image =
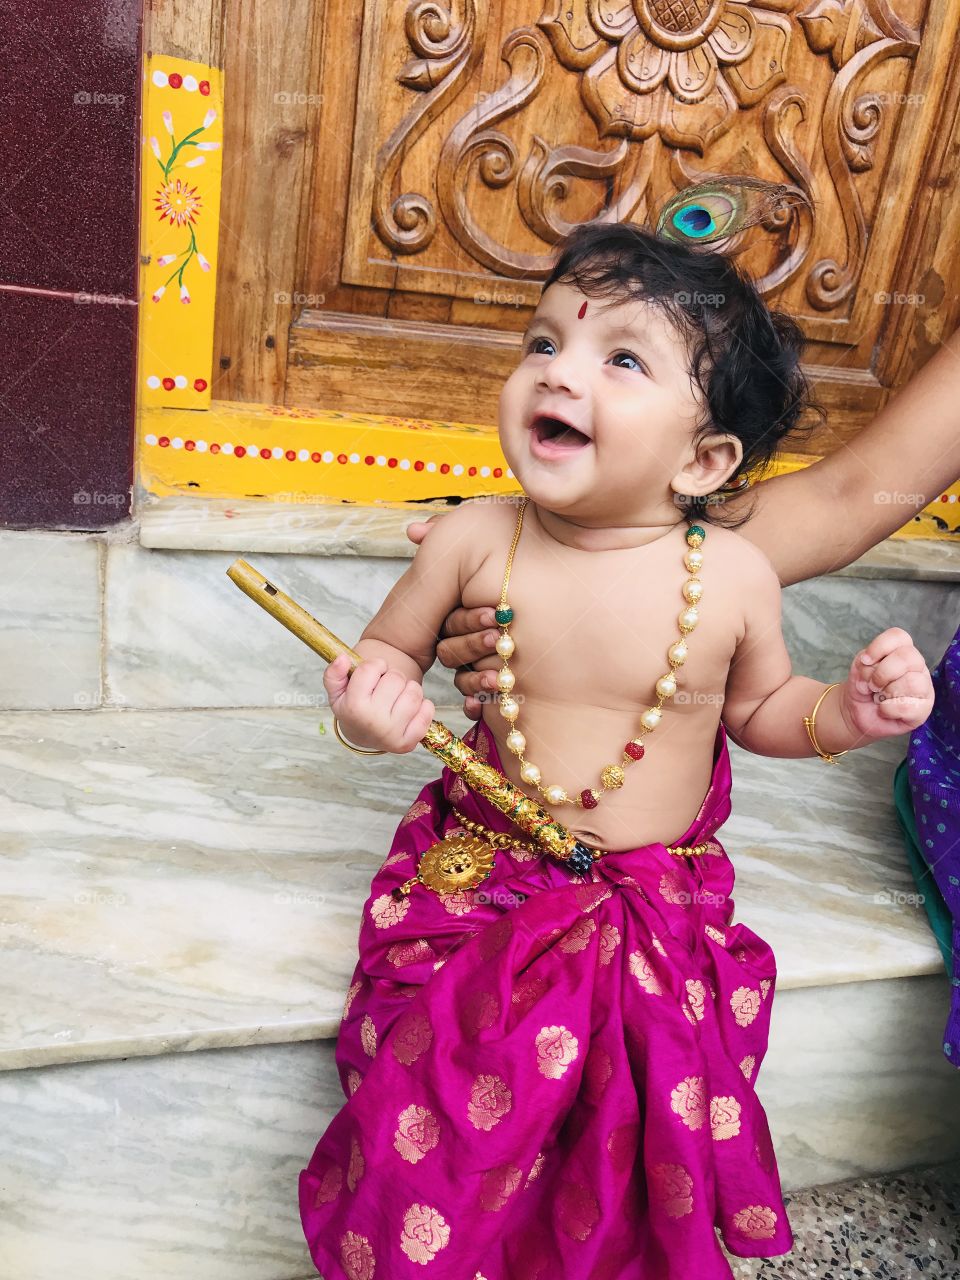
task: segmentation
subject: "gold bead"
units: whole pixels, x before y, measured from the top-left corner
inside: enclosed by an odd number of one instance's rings
[[[519,714],[519,705],[514,697],[507,695],[502,695],[499,700],[499,709],[502,716],[507,720],[512,721],[516,720]]]
[[[509,692],[514,688],[516,677],[509,667],[505,666],[498,672],[496,679],[497,687],[501,692]]]
[[[565,803],[567,799],[567,794],[564,788],[557,784],[551,784],[544,789],[544,794],[548,802],[552,805],[556,806]]]
[[[685,599],[691,603],[696,604],[702,596],[703,588],[702,583],[697,577],[692,577],[685,582],[682,589],[682,593]]]
[[[515,643],[512,637],[506,633],[502,633],[498,638],[496,642],[496,651],[498,655],[508,660],[515,653]]]
[[[600,776],[603,784],[605,788],[612,789],[618,788],[623,786],[625,777],[624,769],[618,765],[608,765],[602,769]]]

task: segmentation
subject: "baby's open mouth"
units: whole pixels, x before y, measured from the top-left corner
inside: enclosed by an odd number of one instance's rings
[[[590,437],[559,419],[541,415],[534,420],[531,429],[538,443],[564,449],[579,449],[591,443]]]

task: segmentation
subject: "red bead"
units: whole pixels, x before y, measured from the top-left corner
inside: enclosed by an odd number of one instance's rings
[[[588,789],[581,792],[581,801],[584,808],[591,809],[597,806],[598,802],[597,798],[594,796],[591,790]]]
[[[633,760],[640,760],[644,754],[644,747],[631,741],[626,744],[623,751]]]

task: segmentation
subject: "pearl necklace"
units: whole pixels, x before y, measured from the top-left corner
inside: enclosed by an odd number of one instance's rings
[[[643,735],[639,735],[625,744],[621,763],[606,765],[600,772],[601,789],[585,789],[572,799],[560,784],[542,785],[540,767],[525,759],[526,739],[517,726],[519,704],[514,694],[517,679],[507,663],[515,651],[515,643],[508,630],[515,613],[506,603],[509,579],[528,498],[521,499],[514,536],[507,559],[499,607],[495,610],[495,619],[501,630],[495,649],[504,662],[497,676],[498,705],[501,715],[513,726],[506,737],[506,746],[521,761],[520,776],[525,783],[535,786],[551,806],[573,804],[585,809],[595,808],[604,792],[623,787],[626,767],[644,756]],[[688,605],[678,616],[680,639],[668,648],[670,671],[656,681],[657,702],[640,716],[645,731],[652,732],[660,721],[663,701],[677,692],[676,670],[686,660],[688,650],[683,637],[693,630],[699,618],[696,606],[702,595],[702,583],[696,575],[702,566],[703,554],[699,549],[705,538],[705,531],[700,525],[690,525],[686,535],[688,549],[684,555],[684,565],[691,575],[683,584],[682,593]]]

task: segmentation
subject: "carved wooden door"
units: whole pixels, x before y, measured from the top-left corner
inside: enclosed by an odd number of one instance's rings
[[[948,279],[939,266],[938,196],[956,164],[959,0],[548,0],[545,4],[475,0],[367,0],[326,25],[320,72],[323,105],[314,175],[309,252],[301,274],[302,291],[314,301],[292,323],[286,402],[494,423],[499,386],[516,361],[520,336],[560,238],[572,225],[594,216],[647,222],[674,190],[715,172],[745,173],[796,184],[809,193],[814,209],[756,238],[741,259],[770,300],[797,315],[811,343],[807,362],[830,419],[825,433],[809,446],[825,453],[864,424],[923,352],[923,334],[957,294],[957,255],[950,253]]]

